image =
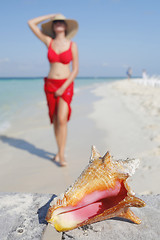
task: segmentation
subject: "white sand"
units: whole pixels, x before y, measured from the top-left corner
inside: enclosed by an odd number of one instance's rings
[[[100,141],[102,132],[96,129],[94,121],[92,121],[88,118],[88,114],[92,111],[92,104],[95,97],[90,93],[89,89],[78,91],[75,95],[72,106],[73,111],[71,120],[68,125],[68,138],[66,150],[66,159],[69,165],[65,168],[60,168],[50,160],[57,151],[56,143],[53,134],[53,129],[49,122],[45,98],[41,103],[32,105],[32,112],[26,110],[26,112],[18,115],[15,123],[12,123],[12,128],[9,129],[4,133],[0,135],[0,154],[1,158],[0,165],[0,183],[1,181],[0,191],[9,192],[24,192],[47,193],[60,194],[77,178],[83,169],[88,163],[91,150],[91,146],[94,142],[99,148],[104,144]],[[44,239],[61,239],[61,234],[56,232],[53,227],[48,226]],[[93,140],[93,131],[98,139]]]
[[[66,151],[66,158],[69,165],[65,168],[60,168],[50,160],[53,155],[57,150],[52,128],[49,124],[45,99],[40,103],[33,106],[32,112],[26,112],[22,119],[20,114],[13,126],[0,136],[0,154],[1,158],[0,165],[0,183],[1,181],[0,191],[11,192],[30,192],[59,194],[65,190],[78,176],[87,164],[90,156],[91,145],[95,145],[102,155],[109,150],[115,158],[137,157],[141,159],[141,164],[139,169],[134,176],[130,184],[136,193],[159,193],[160,187],[159,188],[160,152],[160,119],[159,115],[160,111],[158,103],[160,103],[160,89],[142,86],[130,81],[125,80],[110,84],[103,84],[95,88],[86,88],[77,92],[74,97],[72,107],[73,111],[71,120],[68,127],[68,137]],[[61,234],[55,232],[54,228],[49,226],[45,235],[44,239],[60,239]]]
[[[94,103],[94,110],[89,116],[96,121],[96,127],[104,131],[106,148],[117,158],[137,157],[141,159],[141,164],[139,169],[134,176],[131,184],[136,192],[142,194],[154,193],[155,194],[160,192],[160,187],[158,183],[160,179],[159,173],[160,169],[160,88],[156,88],[149,86],[145,86],[137,84],[134,79],[130,81],[124,80],[109,85],[105,84],[97,88],[92,92],[102,98]]]

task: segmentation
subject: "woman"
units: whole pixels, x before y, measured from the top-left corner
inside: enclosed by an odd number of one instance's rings
[[[73,93],[73,82],[78,73],[78,52],[77,45],[73,42],[69,41],[76,33],[78,29],[78,24],[75,20],[71,20],[67,19],[61,14],[53,14],[49,15],[35,18],[28,21],[29,26],[35,35],[47,46],[48,50],[48,59],[50,63],[50,69],[47,78],[44,78],[45,83],[44,88],[46,95],[49,112],[50,122],[54,124],[54,130],[57,144],[58,148],[58,152],[54,158],[55,162],[59,162],[60,166],[66,166],[66,162],[64,156],[65,147],[67,134],[67,122],[70,118],[71,113],[71,109],[70,104],[72,99]],[[49,20],[48,22],[41,25],[41,31],[37,25],[45,20]],[[70,70],[70,63],[72,60],[72,70]]]

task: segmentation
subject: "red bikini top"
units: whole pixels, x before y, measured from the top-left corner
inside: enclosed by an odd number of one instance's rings
[[[48,48],[48,59],[50,63],[61,62],[59,63],[65,64],[69,64],[72,60],[72,53],[71,49],[72,43],[71,41],[69,49],[59,54],[58,54],[53,50],[52,45],[53,39],[52,39]]]

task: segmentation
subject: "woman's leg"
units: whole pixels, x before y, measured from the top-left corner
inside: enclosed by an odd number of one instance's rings
[[[65,159],[64,158],[64,154],[66,142],[67,134],[67,125],[68,113],[69,111],[67,103],[61,98],[60,98],[57,111],[57,114],[54,127],[55,133],[56,138],[58,147],[58,152],[57,156],[58,156],[60,160],[60,164],[63,166],[66,165]]]
[[[58,126],[57,119],[57,115],[54,115],[53,122],[55,136],[57,144],[58,147]],[[58,162],[59,162],[59,154],[58,152],[54,158],[55,161]]]

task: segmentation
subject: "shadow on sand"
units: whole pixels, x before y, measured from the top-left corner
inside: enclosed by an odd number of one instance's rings
[[[18,139],[16,138],[10,137],[3,135],[2,136],[1,134],[0,139],[3,143],[5,143],[13,147],[29,152],[29,153],[37,156],[41,158],[46,159],[51,161],[58,166],[58,164],[54,161],[53,160],[54,156],[55,158],[55,154],[44,150],[36,147],[32,144],[22,139]]]

